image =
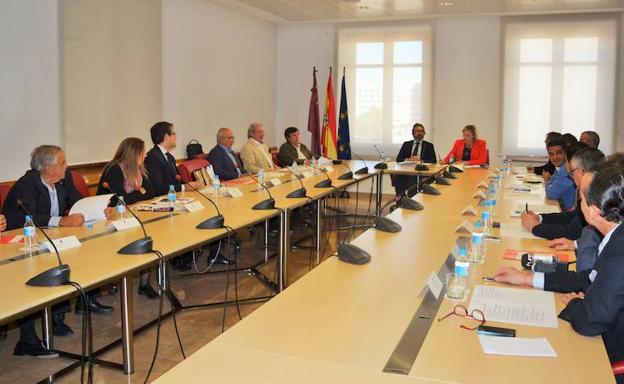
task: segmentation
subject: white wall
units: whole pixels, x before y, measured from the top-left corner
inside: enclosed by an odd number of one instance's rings
[[[45,144],[61,144],[59,76],[58,13],[56,0],[3,0],[0,15],[0,81],[0,134],[0,153],[2,157],[0,164],[0,174],[3,180],[11,180],[20,177],[29,167],[30,152],[36,145]]]
[[[307,130],[308,111],[312,85],[312,75],[313,67],[317,68],[317,83],[318,89],[320,118],[322,119],[323,109],[330,66],[336,67],[336,25],[329,23],[323,24],[313,24],[293,25],[281,24],[277,26],[277,93],[276,134],[277,142],[283,141],[283,130],[289,126],[297,126],[300,130],[303,142],[310,147],[311,136]],[[339,85],[340,77],[337,81],[334,71],[334,83]],[[340,94],[336,94],[337,102]]]
[[[433,140],[439,155],[444,156],[450,149],[455,139],[461,137],[461,129],[468,124],[476,125],[479,137],[487,141],[490,152],[490,162],[498,162],[500,80],[500,17],[472,17],[439,19],[435,21],[433,120]]]
[[[266,143],[275,143],[276,67],[276,24],[219,7],[204,0],[163,0],[163,118],[174,123],[177,129],[178,139],[177,157],[185,157],[185,146],[191,138],[198,138],[207,152],[215,143],[216,130],[224,126],[232,128],[236,136],[235,148],[239,149],[246,139],[246,131],[249,124],[254,121],[262,122],[267,130]]]

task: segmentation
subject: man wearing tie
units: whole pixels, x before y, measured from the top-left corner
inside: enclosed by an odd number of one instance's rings
[[[219,128],[217,135],[217,145],[211,149],[207,156],[207,159],[211,164],[216,175],[218,175],[221,180],[225,181],[235,179],[246,173],[246,172],[239,157],[232,149],[235,139],[233,131],[229,128]]]
[[[153,125],[150,130],[151,137],[154,147],[146,154],[145,165],[156,196],[164,195],[168,193],[170,185],[174,185],[176,191],[180,192],[182,183],[179,174],[175,158],[170,152],[176,147],[176,132],[173,124],[165,121],[161,121]],[[191,182],[195,188],[201,188],[200,184],[196,182]]]
[[[419,123],[414,123],[412,130],[413,140],[404,142],[397,156],[396,162],[410,161],[414,161],[426,163],[436,163],[437,159],[433,144],[424,140],[425,133],[425,129],[423,125]],[[412,185],[416,183],[418,178],[415,176],[396,176],[394,182],[397,195],[401,194]]]

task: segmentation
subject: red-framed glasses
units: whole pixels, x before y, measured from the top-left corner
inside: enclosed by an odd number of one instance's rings
[[[467,308],[462,305],[456,305],[453,310],[453,311],[449,313],[443,317],[437,319],[439,322],[453,315],[462,316],[460,317],[469,318],[480,322],[480,324],[474,327],[469,327],[465,325],[460,325],[460,328],[467,330],[476,330],[479,326],[484,324],[486,322],[484,314],[480,309],[474,309],[469,313]]]

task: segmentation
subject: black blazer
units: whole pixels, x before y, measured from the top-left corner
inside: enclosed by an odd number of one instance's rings
[[[533,228],[532,233],[536,236],[550,240],[563,237],[573,240],[580,238],[583,229],[587,224],[579,204],[578,203],[574,210],[570,212],[565,212],[542,215],[542,222]]]
[[[544,171],[549,172],[552,176],[556,170],[555,166],[548,159],[548,162],[542,166],[540,166],[534,167],[534,173],[538,175],[542,175]]]
[[[582,291],[586,294],[584,299],[573,299],[559,315],[560,318],[569,322],[575,331],[582,335],[589,336],[601,335],[611,362],[624,360],[624,277],[624,225],[620,225],[614,232],[596,262],[593,269],[580,272],[555,272],[546,274],[544,282],[547,290],[563,292],[575,292]]]
[[[33,170],[29,170],[12,187],[5,200],[2,212],[6,216],[8,230],[19,228],[24,225],[26,213],[17,205],[17,199],[20,199],[24,205],[33,215],[37,225],[43,226],[47,226],[50,219],[50,212],[51,204],[48,190],[41,180],[40,172]],[[77,201],[83,197],[76,189],[72,180],[71,173],[68,169],[65,174],[65,178],[55,185],[59,204],[59,213],[61,216]]]
[[[238,178],[238,174],[235,166],[226,152],[218,143],[216,146],[211,149],[206,158],[211,164],[216,175],[218,175],[221,180],[225,181]],[[246,173],[241,160],[238,155],[234,154],[239,165],[241,174]]]
[[[108,194],[112,192],[123,197],[126,204],[131,204],[139,201],[151,199],[155,196],[153,188],[151,183],[149,177],[143,177],[142,186],[147,193],[143,194],[137,190],[126,194],[124,187],[124,181],[125,179],[122,171],[119,165],[115,164],[105,168],[105,169],[100,179],[97,191],[97,195]],[[104,181],[108,183],[111,191],[110,191],[103,186]],[[111,204],[116,204],[116,198],[111,199]]]
[[[424,163],[436,163],[437,159],[434,147],[432,143],[422,140],[422,154],[421,158]],[[411,140],[403,143],[403,144],[397,156],[396,162],[401,162],[412,156],[411,152],[415,140]]]
[[[181,191],[181,181],[176,178],[179,173],[175,159],[170,153],[166,153],[167,157],[163,156],[162,152],[158,146],[154,146],[147,154],[145,160],[145,164],[154,192],[156,196],[168,194],[170,184],[175,186],[176,191]]]

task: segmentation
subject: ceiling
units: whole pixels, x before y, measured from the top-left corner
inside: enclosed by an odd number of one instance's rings
[[[624,0],[211,0],[215,3],[279,23],[337,21],[392,20],[426,17],[469,15],[508,15],[554,13],[567,13],[620,11],[624,10]]]

